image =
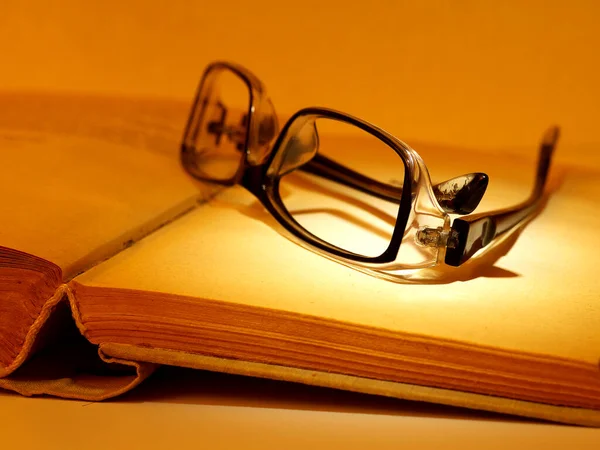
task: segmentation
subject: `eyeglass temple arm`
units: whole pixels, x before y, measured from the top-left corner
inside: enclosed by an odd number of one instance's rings
[[[301,166],[300,170],[337,182],[388,201],[399,203],[402,196],[402,188],[374,180],[342,165],[322,155],[317,153],[309,162]],[[454,214],[469,214],[476,208],[484,194],[488,184],[488,176],[483,173],[471,173],[438,184],[433,187],[434,193],[439,204],[446,212]]]
[[[533,214],[538,208],[543,197],[552,157],[560,133],[558,127],[552,127],[546,131],[540,146],[535,183],[532,193],[527,200],[513,207],[481,214],[477,214],[455,219],[452,224],[452,228],[448,240],[445,259],[446,264],[452,266],[459,266],[468,260],[479,250],[486,246],[495,238],[516,227]]]
[[[320,154],[316,153],[310,161],[302,165],[299,169],[359,190],[366,193],[391,202],[399,203],[402,197],[402,188],[381,182],[365,176],[334,161]],[[448,213],[455,214],[469,214],[474,211],[480,202],[487,188],[489,177],[483,173],[471,173],[456,177],[433,186],[434,195],[442,209]],[[226,127],[223,122],[226,115],[226,108],[219,102],[218,106],[223,110],[219,121],[208,122],[208,132],[216,135],[216,145],[220,142],[221,135],[225,133],[231,141],[237,144],[236,149],[243,151],[243,142],[238,139],[246,133],[244,126],[246,115],[242,119],[242,127]]]

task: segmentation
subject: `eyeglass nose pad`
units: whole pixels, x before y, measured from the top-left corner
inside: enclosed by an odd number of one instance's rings
[[[434,193],[442,209],[448,213],[464,215],[472,213],[479,204],[486,191],[489,181],[489,177],[484,173],[471,173],[456,177],[441,183],[434,186]]]
[[[285,147],[284,151],[285,156],[279,171],[280,176],[287,174],[299,168],[310,161],[317,153],[319,146],[319,138],[315,120],[304,124],[301,129],[290,138]]]
[[[279,126],[277,116],[273,104],[269,98],[264,98],[256,107],[253,121],[255,122],[249,132],[250,132],[248,152],[248,163],[255,165],[264,162],[270,151],[273,142],[279,133]]]
[[[270,143],[277,135],[279,131],[278,122],[274,107],[270,99],[267,98],[263,103],[260,109],[260,119],[258,131],[258,144],[262,145]]]

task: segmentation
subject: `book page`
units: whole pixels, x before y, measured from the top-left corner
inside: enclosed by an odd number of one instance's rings
[[[600,226],[597,173],[568,172],[540,215],[527,225],[514,244],[505,248],[506,256],[485,263],[466,276],[439,284],[398,284],[361,273],[302,248],[282,236],[281,229],[255,198],[241,187],[229,188],[207,204],[142,240],[123,252],[75,279],[85,285],[161,292],[267,308],[321,317],[350,323],[498,348],[567,358],[597,367],[600,354],[600,281],[595,268],[600,239],[597,232]],[[496,177],[484,209],[507,206],[503,191],[513,202],[512,193],[518,186],[530,189],[532,171],[506,159],[492,167],[496,173],[504,166],[508,178]]]
[[[26,94],[6,93],[0,95],[0,191],[3,195],[0,204],[0,245],[26,252],[51,261],[62,268],[66,280],[95,263],[110,256],[123,247],[194,206],[201,192],[179,166],[178,149],[188,110],[188,104],[173,101],[118,98],[99,98],[52,94]]]

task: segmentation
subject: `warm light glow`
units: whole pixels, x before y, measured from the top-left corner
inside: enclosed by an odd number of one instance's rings
[[[390,244],[398,212],[398,204],[378,199],[374,197],[312,175],[303,174],[298,171],[283,178],[281,183],[283,194],[283,203],[294,219],[307,230],[321,239],[345,250],[365,256],[375,257],[383,253]]]

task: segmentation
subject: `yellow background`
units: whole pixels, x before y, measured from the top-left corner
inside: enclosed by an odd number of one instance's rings
[[[599,7],[596,1],[515,1],[499,2],[468,0],[417,2],[390,1],[306,0],[295,2],[262,0],[248,1],[151,1],[3,0],[0,18],[0,86],[11,89],[51,89],[175,97],[190,101],[205,63],[217,58],[234,60],[247,65],[266,82],[279,113],[291,113],[302,106],[317,105],[338,108],[369,120],[410,142],[427,141],[478,148],[519,151],[535,144],[541,131],[550,123],[560,123],[565,131],[560,154],[570,158],[593,153],[600,140],[596,127],[600,110],[600,65],[597,58],[600,47]]]

